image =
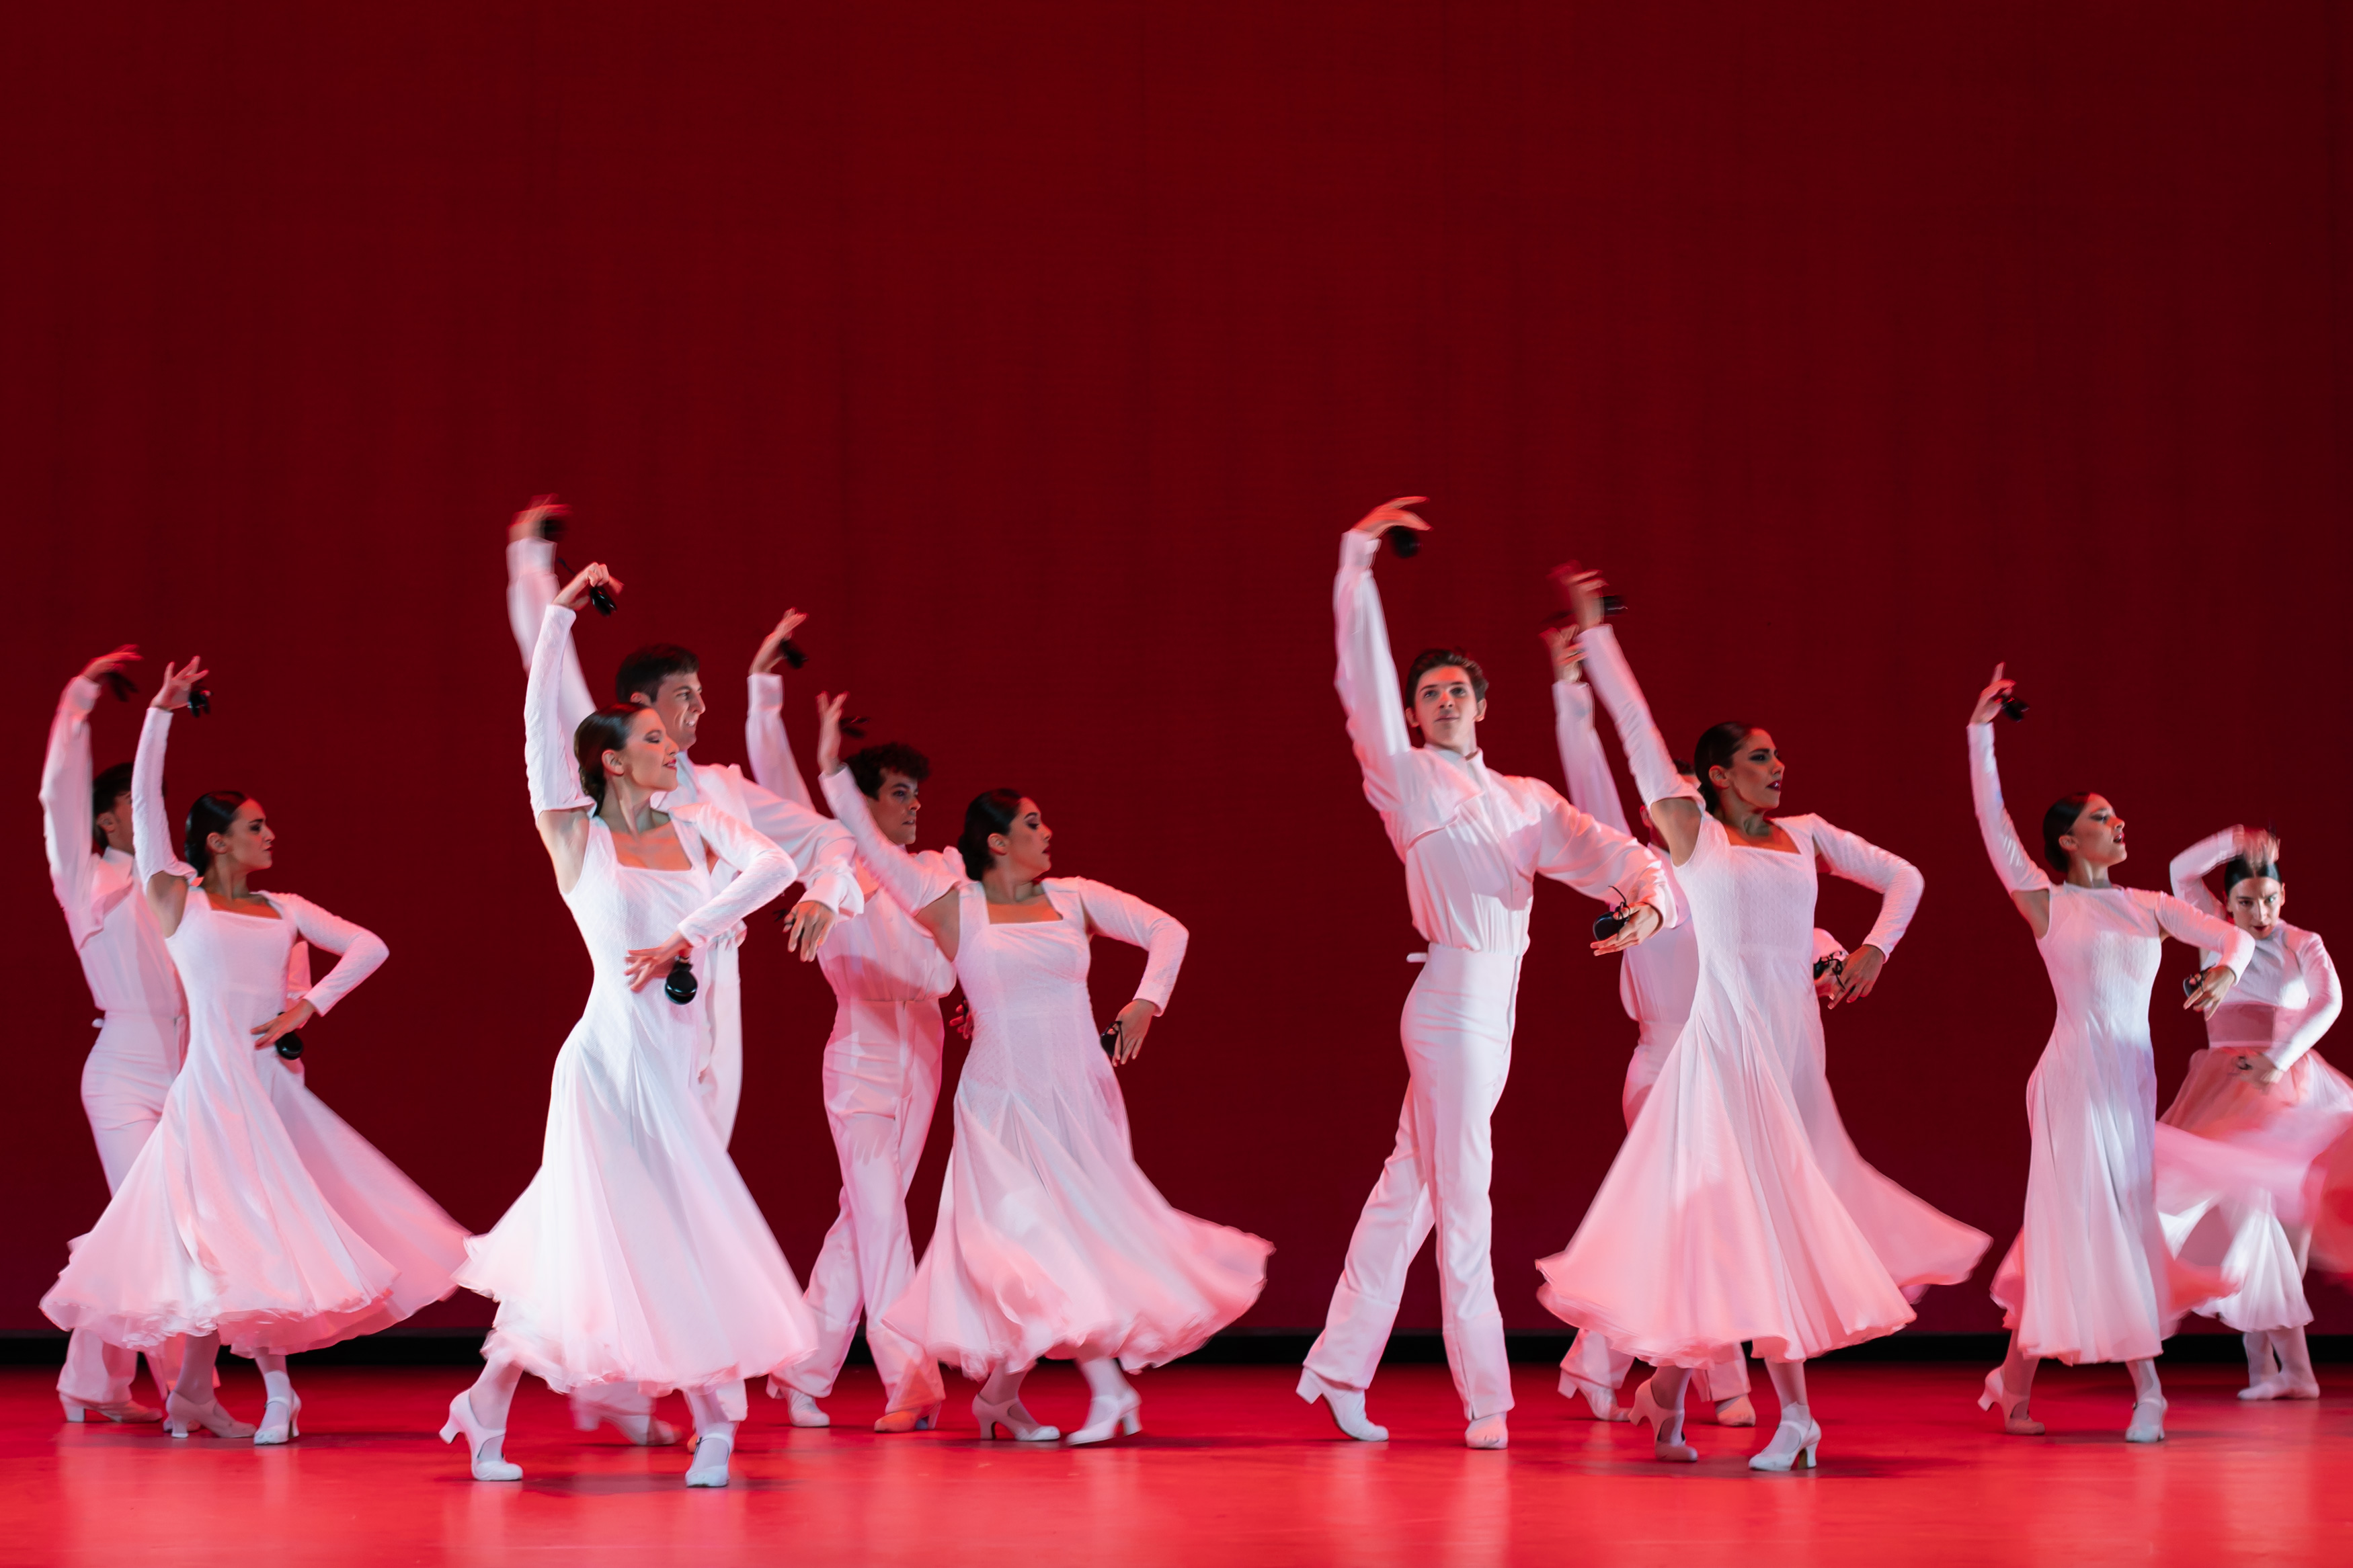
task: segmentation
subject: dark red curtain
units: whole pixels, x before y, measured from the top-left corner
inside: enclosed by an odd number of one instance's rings
[[[263,797],[282,836],[275,880],[382,932],[391,963],[311,1037],[314,1087],[470,1225],[487,1227],[535,1166],[549,1063],[580,1005],[586,967],[525,813],[517,740],[522,674],[500,603],[505,516],[535,489],[578,503],[574,560],[608,560],[630,584],[621,615],[583,629],[591,679],[655,637],[699,648],[715,700],[703,757],[739,760],[743,663],[786,605],[813,611],[789,717],[828,685],[935,758],[925,843],[944,842],[972,793],[1010,783],[1043,802],[1064,868],[1132,889],[1189,923],[1194,946],[1170,1015],[1125,1082],[1141,1162],[1176,1203],[1277,1243],[1259,1324],[1317,1322],[1404,1085],[1394,1015],[1413,974],[1400,873],[1358,788],[1330,684],[1334,536],[1374,500],[1426,491],[1438,529],[1419,560],[1381,567],[1397,644],[1463,643],[1494,673],[1491,760],[1556,781],[1537,623],[1545,568],[1568,555],[1602,564],[1633,604],[1623,638],[1673,743],[1729,715],[1770,726],[1791,760],[1789,798],[1918,862],[1927,900],[1873,999],[1830,1022],[1831,1074],[1858,1143],[1894,1177],[2008,1243],[2027,1169],[2022,1091],[2052,1011],[2040,963],[1977,846],[1960,726],[1998,658],[2035,703],[2000,743],[2020,806],[2095,787],[2130,819],[2129,882],[2160,887],[2171,851],[2229,822],[2274,823],[2287,842],[2292,919],[2353,942],[2344,768],[2348,289],[2345,13],[2333,5],[1327,4],[778,5],[91,4],[19,16],[0,105],[9,237],[0,254],[0,496],[14,546],[5,663],[19,694],[0,773],[17,782],[0,861],[16,984],[0,1158],[0,1328],[41,1327],[35,1300],[105,1197],[75,1093],[91,1011],[43,877],[33,793],[49,704],[81,661],[123,639],[216,668],[216,714],[176,737],[172,800],[229,784]],[[1620,1138],[1617,1088],[1631,1035],[1576,896],[1546,889],[1525,973],[1514,1078],[1496,1121],[1495,1258],[1507,1321],[1538,1328],[1533,1259],[1566,1243]],[[837,1187],[816,1081],[830,997],[762,921],[748,957],[750,1078],[735,1152],[797,1267],[811,1261]],[[2161,1095],[2202,1037],[2173,1006],[2174,951],[2156,1005]],[[1931,1293],[1923,1327],[1987,1329],[1996,1316],[1978,1284]],[[100,711],[100,763],[129,755],[138,711]],[[1833,886],[1825,922],[1858,939],[1871,900]],[[949,1133],[944,1107],[916,1196],[925,1233]],[[1103,951],[1096,994],[1107,1014],[1139,964]],[[2353,1302],[2322,1289],[2322,1328],[2353,1329]],[[1402,1321],[1435,1320],[1427,1278]]]

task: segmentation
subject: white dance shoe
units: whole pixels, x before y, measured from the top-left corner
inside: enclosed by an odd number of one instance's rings
[[[2022,1397],[2012,1401],[2007,1394],[2000,1366],[1988,1373],[1978,1404],[1981,1410],[1999,1410],[2004,1421],[2004,1433],[2011,1435],[2042,1435],[2045,1430],[2044,1425],[2027,1415],[2028,1400]]]
[[[669,1446],[678,1443],[678,1432],[671,1425],[654,1416],[649,1412],[620,1407],[598,1400],[592,1392],[575,1389],[569,1401],[576,1431],[593,1432],[601,1425],[609,1425],[628,1441],[638,1446]]]
[[[1684,1441],[1683,1433],[1683,1418],[1681,1413],[1670,1415],[1658,1405],[1651,1391],[1651,1382],[1646,1379],[1637,1389],[1630,1407],[1630,1418],[1635,1425],[1649,1424],[1653,1431],[1654,1458],[1662,1462],[1695,1463],[1699,1458],[1696,1449]]]
[[[450,1402],[448,1418],[438,1435],[446,1445],[462,1435],[467,1440],[472,1479],[484,1482],[510,1482],[522,1479],[522,1468],[503,1458],[501,1449],[506,1428],[484,1426],[475,1415],[470,1404],[470,1391],[462,1391]]]
[[[902,1406],[892,1409],[875,1422],[873,1430],[879,1434],[898,1434],[915,1431],[927,1431],[936,1428],[944,1401],[934,1401],[926,1405]]]
[[[1472,1420],[1466,1428],[1463,1445],[1469,1448],[1482,1450],[1500,1450],[1508,1447],[1508,1435],[1505,1416],[1500,1413]]]
[[[1312,1405],[1322,1399],[1338,1429],[1348,1437],[1366,1442],[1385,1442],[1390,1437],[1387,1427],[1372,1423],[1366,1414],[1366,1391],[1327,1382],[1311,1371],[1303,1370],[1296,1390],[1298,1396]]]
[[[261,1421],[253,1432],[252,1440],[256,1446],[281,1446],[300,1436],[299,1416],[301,1403],[299,1396],[290,1394],[281,1397],[272,1397],[267,1402]]]
[[[253,1436],[256,1429],[252,1425],[234,1420],[219,1404],[216,1397],[201,1403],[188,1400],[175,1391],[167,1395],[164,1425],[167,1434],[173,1438],[186,1438],[198,1427],[222,1438],[247,1439]]]
[[[732,1456],[733,1437],[712,1433],[700,1436],[693,1448],[693,1461],[685,1474],[684,1484],[691,1488],[725,1488],[731,1480],[729,1462]]]
[[[2137,1399],[2133,1407],[2131,1421],[2125,1435],[2126,1443],[2142,1444],[2158,1443],[2165,1440],[2163,1419],[2168,1405],[2162,1396]]]
[[[93,1404],[59,1396],[65,1421],[73,1424],[83,1424],[93,1416],[121,1424],[156,1423],[163,1419],[162,1413],[131,1399],[116,1402]]]
[[[2298,1379],[2284,1370],[2251,1384],[2239,1391],[2236,1396],[2242,1401],[2266,1401],[2279,1399],[2319,1399],[2320,1391],[2316,1379]]]
[[[1098,1444],[1122,1434],[1132,1436],[1140,1433],[1140,1394],[1131,1387],[1119,1395],[1107,1397],[1097,1395],[1091,1398],[1085,1425],[1068,1436],[1066,1443],[1073,1447]]]
[[[1605,1422],[1624,1422],[1630,1419],[1625,1408],[1618,1403],[1613,1391],[1599,1389],[1584,1384],[1564,1370],[1558,1379],[1558,1392],[1570,1400],[1583,1399],[1594,1419]]]
[[[1001,1405],[993,1405],[977,1394],[973,1401],[973,1414],[983,1439],[994,1441],[997,1428],[1001,1426],[1011,1439],[1018,1442],[1056,1442],[1062,1436],[1059,1428],[1039,1423],[1027,1411],[1018,1396]]]
[[[1780,1420],[1770,1444],[1749,1458],[1748,1466],[1753,1471],[1787,1472],[1793,1468],[1815,1468],[1821,1431],[1800,1405],[1785,1406]]]
[[[818,1429],[829,1428],[830,1416],[818,1405],[814,1397],[797,1389],[787,1387],[785,1395],[789,1424],[797,1428]]]

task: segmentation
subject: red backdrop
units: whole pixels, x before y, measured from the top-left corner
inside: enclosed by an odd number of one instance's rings
[[[0,483],[16,559],[5,636],[20,705],[0,758],[15,787],[0,872],[19,983],[0,1152],[0,1328],[40,1327],[35,1300],[105,1196],[75,1093],[91,1011],[43,879],[33,793],[49,703],[80,661],[124,638],[215,667],[216,714],[177,738],[173,802],[226,784],[262,796],[283,837],[275,879],[384,933],[392,963],[312,1037],[314,1086],[471,1226],[488,1226],[534,1168],[548,1072],[587,973],[525,813],[517,741],[522,675],[500,604],[505,515],[538,489],[578,503],[574,560],[607,559],[631,584],[621,616],[584,628],[592,680],[640,639],[697,647],[714,697],[705,758],[739,760],[743,662],[787,603],[814,611],[789,716],[826,683],[937,759],[924,843],[944,842],[973,792],[1010,782],[1044,803],[1063,865],[1164,904],[1195,933],[1173,1011],[1125,1081],[1141,1162],[1177,1204],[1277,1243],[1261,1325],[1317,1322],[1403,1089],[1394,1016],[1413,973],[1400,873],[1358,788],[1330,684],[1334,535],[1385,495],[1427,491],[1437,529],[1420,560],[1380,568],[1398,647],[1460,640],[1497,679],[1486,742],[1497,765],[1557,780],[1536,623],[1544,569],[1567,554],[1602,563],[1635,605],[1623,636],[1672,742],[1731,714],[1769,725],[1791,759],[1789,798],[1915,859],[1929,891],[1875,998],[1831,1022],[1831,1076],[1857,1142],[1897,1180],[2008,1242],[2027,1167],[2021,1092],[2052,1014],[2047,984],[1977,844],[1963,770],[1962,718],[1997,658],[2024,681],[2034,716],[2000,737],[2021,812],[2077,787],[2108,792],[2133,823],[2129,882],[2160,887],[2168,853],[2230,821],[2274,821],[2288,841],[2295,920],[2353,939],[2342,799],[2348,303],[2344,14],[2323,5],[1672,5],[1347,3],[943,6],[92,4],[20,16],[1,107],[11,239],[0,251]],[[1619,1142],[1618,1083],[1633,1032],[1581,933],[1591,906],[1548,888],[1536,915],[1513,1084],[1497,1117],[1495,1256],[1507,1322],[1545,1327],[1531,1261],[1565,1243]],[[734,1152],[797,1267],[811,1261],[836,1194],[816,1079],[830,998],[760,921],[748,961],[749,1084]],[[2171,952],[2156,1027],[2164,1094],[2200,1036],[2169,1006]],[[1976,1285],[1931,1293],[1923,1327],[1993,1327]],[[103,707],[100,763],[129,755],[138,710]],[[915,1201],[926,1233],[947,1137],[944,1109]],[[1103,951],[1096,992],[1107,1013],[1139,966]],[[1826,922],[1859,937],[1868,897],[1833,888]],[[2322,1290],[2323,1327],[2353,1328],[2347,1297]],[[1403,1321],[1435,1321],[1427,1272]]]

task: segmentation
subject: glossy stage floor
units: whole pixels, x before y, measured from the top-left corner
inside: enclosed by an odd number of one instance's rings
[[[332,1366],[302,1371],[304,1436],[286,1448],[161,1437],[157,1428],[62,1424],[42,1368],[0,1371],[0,1562],[51,1565],[483,1563],[776,1564],[1542,1563],[1828,1564],[2353,1563],[2353,1377],[2327,1365],[2321,1403],[2239,1404],[2233,1367],[2168,1367],[2169,1441],[2149,1448],[2122,1443],[2128,1395],[2121,1368],[2046,1369],[2035,1400],[2048,1436],[2006,1438],[1971,1400],[1981,1371],[1956,1363],[1820,1365],[1812,1376],[1827,1433],[1818,1472],[1771,1478],[1744,1468],[1758,1434],[1694,1424],[1697,1467],[1660,1467],[1633,1429],[1580,1419],[1542,1366],[1523,1365],[1508,1452],[1467,1452],[1445,1370],[1415,1364],[1385,1370],[1374,1405],[1394,1438],[1377,1447],[1340,1440],[1277,1367],[1182,1366],[1144,1375],[1145,1434],[1087,1451],[980,1444],[960,1384],[943,1432],[884,1438],[864,1428],[878,1405],[871,1373],[854,1368],[830,1405],[841,1424],[826,1432],[785,1426],[782,1406],[755,1394],[730,1489],[689,1492],[680,1483],[686,1453],[574,1434],[560,1402],[532,1384],[518,1402],[508,1450],[528,1471],[522,1485],[478,1485],[430,1435],[464,1369]],[[1029,1403],[1044,1420],[1074,1421],[1085,1396],[1066,1365],[1033,1376]],[[249,1419],[261,1402],[250,1364],[225,1358],[227,1403]]]

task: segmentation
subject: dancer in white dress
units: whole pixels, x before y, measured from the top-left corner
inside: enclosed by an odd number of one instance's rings
[[[1653,823],[1670,851],[1697,937],[1700,971],[1689,1018],[1568,1248],[1538,1263],[1547,1280],[1539,1297],[1556,1314],[1659,1369],[1633,1400],[1633,1417],[1651,1423],[1658,1458],[1691,1461],[1681,1415],[1690,1369],[1716,1363],[1745,1340],[1767,1361],[1782,1410],[1773,1439],[1750,1458],[1751,1468],[1778,1470],[1814,1463],[1821,1434],[1809,1403],[1803,1363],[1828,1351],[1890,1333],[1913,1318],[1906,1294],[1967,1278],[1989,1239],[1913,1196],[1864,1162],[1846,1134],[1826,1081],[1823,1035],[1811,970],[1819,868],[1883,892],[1882,910],[1864,942],[1837,973],[1833,1007],[1868,996],[1915,909],[1923,881],[1910,865],[1814,816],[1776,817],[1786,769],[1767,731],[1741,723],[1717,724],[1694,747],[1697,785],[1676,772],[1611,631],[1599,623],[1599,576],[1585,574],[1578,616],[1588,676],[1611,715]]]
[[[888,1404],[874,1430],[888,1433],[929,1429],[936,1421],[944,1393],[936,1364],[881,1321],[881,1313],[904,1291],[915,1269],[904,1198],[921,1159],[941,1085],[944,1031],[940,1000],[955,988],[955,973],[934,942],[894,898],[878,897],[880,879],[861,864],[862,914],[833,928],[818,958],[837,999],[837,1013],[822,1061],[822,1094],[842,1176],[839,1211],[809,1272],[807,1297],[820,1336],[818,1352],[769,1380],[769,1390],[786,1397],[794,1426],[825,1427],[830,1420],[815,1401],[831,1393],[861,1315]],[[790,610],[763,643],[752,664],[745,741],[759,784],[783,798],[812,805],[781,715],[783,646],[806,618]],[[901,855],[958,876],[942,852],[913,849],[928,761],[903,743],[866,747],[846,760],[875,826]]]
[[[2168,872],[2175,895],[2210,917],[2227,919],[2254,941],[2254,955],[2225,1000],[2208,1017],[2209,1047],[2197,1054],[2162,1122],[2221,1143],[2326,1173],[2329,1156],[2353,1131],[2353,1084],[2313,1049],[2340,1013],[2343,995],[2332,961],[2318,935],[2280,919],[2286,891],[2274,837],[2242,826],[2211,836],[2175,857]],[[2302,1283],[2312,1241],[2312,1225],[2259,1196],[2253,1203],[2217,1204],[2209,1212],[2164,1213],[2167,1228],[2194,1262],[2218,1258],[2224,1272],[2240,1282],[2232,1294],[2200,1302],[2192,1309],[2242,1330],[2250,1372],[2240,1399],[2317,1398],[2320,1393],[2305,1337],[2312,1314]],[[2218,867],[2223,869],[2223,900],[2218,905],[2204,879]],[[2221,955],[2207,949],[2200,963],[2211,966]]]
[[[1409,1077],[1394,1145],[1357,1221],[1324,1328],[1306,1358],[1297,1393],[1311,1403],[1321,1398],[1343,1433],[1366,1442],[1388,1436],[1366,1415],[1366,1394],[1393,1327],[1409,1263],[1435,1229],[1445,1350],[1466,1420],[1466,1447],[1504,1448],[1513,1394],[1491,1255],[1492,1115],[1508,1079],[1521,962],[1527,949],[1535,877],[1550,877],[1593,897],[1622,900],[1627,923],[1591,950],[1599,954],[1630,948],[1673,919],[1658,861],[1624,834],[1596,823],[1540,781],[1493,771],[1476,739],[1487,710],[1485,675],[1458,649],[1428,649],[1411,663],[1400,689],[1372,567],[1386,530],[1428,528],[1402,497],[1377,508],[1343,536],[1334,594],[1338,689],[1366,792],[1404,867],[1413,925],[1430,945],[1399,1022]],[[1408,724],[1420,731],[1427,743],[1412,745]]]
[[[1990,724],[2015,687],[1999,667],[1970,716],[1967,738],[1978,823],[1995,871],[2035,937],[2059,1005],[2052,1033],[2026,1088],[2031,1151],[2022,1226],[1992,1283],[2012,1336],[2005,1363],[1988,1375],[1979,1405],[2000,1411],[2006,1431],[2031,1436],[2044,1429],[2028,1413],[2033,1372],[2045,1355],[2073,1363],[2125,1361],[2136,1389],[2127,1442],[2162,1441],[2165,1404],[2154,1363],[2172,1322],[2190,1303],[2215,1293],[2212,1275],[2193,1279],[2168,1247],[2157,1207],[2152,1152],[2157,1142],[2154,1055],[2147,1014],[2166,935],[2220,955],[2182,1005],[2211,1014],[2253,957],[2252,937],[2169,895],[2113,886],[2108,869],[2126,859],[2125,823],[2100,795],[2065,796],[2046,811],[2042,827],[2050,876],[2027,855],[2003,805]]]
[[[110,1193],[117,1189],[162,1115],[164,1100],[185,1051],[186,1019],[177,975],[133,868],[130,764],[118,763],[92,776],[91,717],[103,681],[141,656],[128,644],[90,662],[65,689],[52,721],[39,790],[50,879],[91,994],[102,1016],[81,1076],[80,1094]],[[139,1353],[79,1329],[71,1333],[58,1387],[67,1421],[79,1423],[91,1414],[119,1422],[152,1422],[162,1415],[132,1397]],[[179,1342],[169,1339],[147,1353],[159,1400],[168,1394],[176,1375]]]
[[[1092,1394],[1085,1422],[1068,1440],[1083,1445],[1140,1431],[1140,1397],[1121,1374],[1185,1356],[1250,1307],[1262,1289],[1269,1243],[1175,1210],[1135,1164],[1115,1066],[1136,1058],[1154,1017],[1165,1010],[1187,940],[1183,926],[1133,896],[1083,878],[1049,878],[1050,836],[1033,801],[999,789],[975,799],[958,843],[965,876],[903,853],[881,830],[839,753],[842,698],[820,699],[819,770],[828,802],[858,836],[863,862],[955,964],[977,1028],[954,1100],[955,1131],[932,1239],[907,1290],[881,1313],[888,1329],[984,1384],[972,1407],[984,1438],[1002,1427],[1018,1441],[1051,1441],[1061,1433],[1033,1419],[1019,1400],[1021,1380],[1040,1357],[1074,1357]],[[1091,937],[1098,932],[1146,949],[1149,961],[1136,994],[1099,1037],[1087,989]]]
[[[576,607],[592,584],[618,589],[601,563],[584,570],[547,610],[526,686],[525,758],[533,806],[562,892],[591,955],[594,979],[586,1010],[557,1055],[540,1170],[494,1229],[472,1241],[459,1282],[500,1301],[480,1379],[451,1401],[444,1441],[466,1436],[475,1479],[514,1480],[522,1473],[501,1452],[508,1409],[524,1371],[561,1392],[649,1396],[683,1389],[700,1437],[687,1485],[726,1486],[736,1424],[745,1416],[743,1380],[806,1355],[817,1341],[796,1279],[733,1162],[698,1089],[715,1043],[712,1005],[681,973],[797,877],[791,858],[754,830],[710,805],[652,805],[675,786],[677,750],[652,709],[622,704],[596,711],[568,734],[560,729],[556,688]],[[714,863],[734,873],[720,889]]]
[[[194,659],[165,675],[148,712],[134,763],[132,799],[135,871],[184,985],[190,1022],[188,1055],[158,1121],[92,1232],[82,1238],[41,1307],[60,1327],[90,1329],[109,1342],[144,1349],[185,1335],[185,1354],[167,1403],[167,1430],[184,1437],[195,1427],[269,1445],[298,1436],[300,1408],[284,1357],[386,1327],[450,1293],[465,1233],[427,1195],[305,1088],[299,1068],[270,1047],[325,1013],[385,961],[386,946],[375,935],[291,894],[251,889],[248,878],[270,867],[275,837],[259,802],[229,791],[202,796],[189,814],[184,860],[172,856],[161,788],[171,714],[208,675]],[[269,1397],[259,1428],[231,1419],[214,1396],[213,1363],[222,1343],[259,1365]],[[289,958],[298,940],[343,954],[328,976],[290,1002]]]

